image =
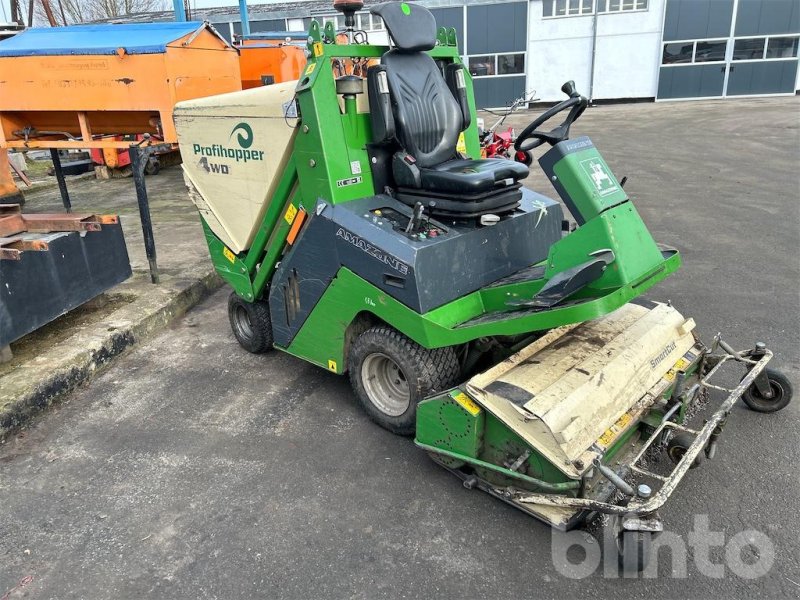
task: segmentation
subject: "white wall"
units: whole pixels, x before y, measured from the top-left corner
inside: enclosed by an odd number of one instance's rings
[[[648,10],[628,13],[602,13],[598,15],[598,30],[593,94],[595,99],[652,97],[656,94],[663,19],[664,0],[650,0]],[[543,101],[555,101],[565,98],[559,87],[566,81],[572,78],[581,94],[588,95],[590,90],[593,16],[578,16],[542,19],[542,0],[531,0],[529,11],[528,89],[536,89],[538,97]]]

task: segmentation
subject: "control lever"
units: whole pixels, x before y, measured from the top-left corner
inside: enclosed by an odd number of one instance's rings
[[[405,234],[414,234],[419,232],[422,221],[423,214],[424,212],[424,208],[421,202],[416,202],[413,210],[411,219],[409,221],[405,230]]]

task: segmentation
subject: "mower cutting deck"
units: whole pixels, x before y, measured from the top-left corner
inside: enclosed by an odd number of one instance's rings
[[[455,30],[437,29],[430,11],[416,4],[393,2],[370,8],[383,21],[393,41],[392,49],[353,42],[367,39],[352,28],[360,2],[346,0],[333,4],[345,14],[347,44],[338,44],[333,25],[310,24],[307,65],[299,81],[179,103],[174,111],[190,196],[198,207],[216,271],[234,288],[228,305],[232,329],[241,346],[254,353],[278,348],[337,373],[348,373],[357,397],[370,417],[390,431],[407,435],[471,487],[478,487],[560,528],[572,527],[592,512],[616,514],[620,552],[627,568],[645,565],[650,535],[662,529],[657,510],[700,456],[713,457],[726,418],[740,395],[753,409],[769,413],[788,404],[792,388],[784,376],[764,369],[772,354],[761,344],[739,354],[719,339],[708,349],[693,335],[694,322],[667,305],[640,306],[629,303],[680,267],[679,252],[655,242],[619,182],[588,137],[569,138],[570,129],[589,104],[570,81],[562,87],[568,99],[545,112],[518,135],[514,148],[523,153],[548,144],[538,162],[576,223],[566,220],[560,203],[521,185],[529,167],[505,159],[480,159],[472,85],[455,46]],[[692,431],[684,418],[719,367],[732,360],[745,366],[745,376],[704,427]],[[670,475],[648,472],[641,461],[644,452],[663,447],[676,464]],[[548,120],[565,113],[563,122],[551,130],[540,129]]]

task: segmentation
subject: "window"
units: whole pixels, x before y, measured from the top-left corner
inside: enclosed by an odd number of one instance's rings
[[[482,76],[496,75],[495,60],[496,56],[490,55],[485,56],[477,56],[469,57],[469,70],[471,75],[479,77]]]
[[[310,24],[311,18],[291,18],[287,20],[287,31],[295,32],[298,31],[308,31]]]
[[[597,13],[612,13],[647,10],[649,6],[649,0],[544,0],[543,5],[543,17],[547,18],[552,17],[559,17],[589,15],[593,14],[596,7]]]
[[[664,44],[662,58],[662,65],[676,65],[697,63],[720,62],[724,62],[727,49],[727,40],[698,40],[696,41],[672,42]]]
[[[738,39],[734,41],[733,60],[750,60],[763,58],[766,39],[764,38],[755,38],[751,39]]]
[[[694,62],[720,62],[724,61],[727,48],[727,41],[698,41],[696,44]]]
[[[678,43],[669,43],[664,45],[662,64],[670,64],[691,63],[693,54],[694,46],[694,42],[680,42]]]
[[[649,2],[648,0],[597,0],[597,7],[598,13],[631,11],[640,10],[647,10]]]
[[[520,74],[525,72],[524,62],[525,64],[525,54],[504,54],[502,55],[498,55],[497,60],[498,69],[497,70],[498,74],[502,75],[513,74]]]
[[[768,40],[767,48],[765,58],[793,58],[798,56],[798,37],[775,37]]]
[[[468,58],[469,73],[474,77],[479,77],[501,75],[517,75],[525,73],[525,52],[511,53],[492,55],[484,55],[472,56]]]
[[[370,31],[383,30],[384,28],[382,19],[376,15],[373,15],[366,13],[357,13],[355,16],[355,29],[358,30]],[[329,15],[314,17],[323,25],[329,21],[334,23],[336,31],[341,31],[345,30],[345,17],[341,14]]]

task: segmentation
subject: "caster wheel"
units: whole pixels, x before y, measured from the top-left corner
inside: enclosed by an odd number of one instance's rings
[[[228,299],[228,313],[232,331],[239,344],[247,351],[256,354],[263,353],[273,348],[273,335],[268,302],[261,300],[253,302],[247,302],[241,298],[233,291]]]
[[[793,389],[791,383],[785,375],[776,370],[767,368],[765,369],[773,394],[773,398],[764,398],[756,386],[754,384],[743,393],[742,398],[745,403],[751,410],[762,413],[769,413],[776,412],[784,408],[790,403],[793,393]]]
[[[454,349],[450,347],[431,349],[424,348],[389,326],[376,326],[362,333],[353,343],[348,354],[348,367],[351,384],[364,410],[372,420],[389,431],[402,435],[413,435],[415,431],[417,403],[432,393],[453,387],[457,382],[460,372],[460,366]]]
[[[645,569],[649,562],[653,534],[649,532],[633,531],[626,531],[622,530],[616,537],[617,545],[619,565],[624,573],[635,573],[640,572]]]
[[[687,433],[679,433],[672,436],[667,445],[666,451],[669,458],[674,464],[678,464],[694,440],[693,436]],[[704,454],[700,452],[690,468],[697,468],[702,462]]]

